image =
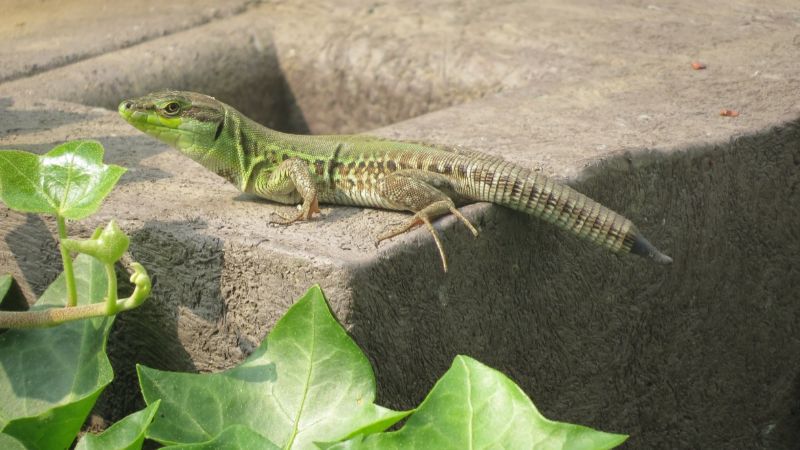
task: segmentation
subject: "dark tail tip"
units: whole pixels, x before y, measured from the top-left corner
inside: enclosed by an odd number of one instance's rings
[[[673,262],[672,258],[662,253],[657,249],[645,238],[638,233],[633,244],[630,251],[631,253],[650,258],[660,264],[670,264]]]

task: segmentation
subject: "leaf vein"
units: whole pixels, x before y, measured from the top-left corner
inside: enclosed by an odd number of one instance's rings
[[[302,396],[301,400],[293,426],[293,431],[285,447],[287,449],[291,448],[299,431],[299,422],[306,402],[313,369],[314,356],[316,348],[316,329],[315,325],[316,321],[316,308],[312,306],[311,321],[311,342],[308,360],[308,368]]]
[[[469,416],[468,421],[468,447],[470,450],[473,449],[474,436],[474,408],[472,402],[472,388],[471,384],[470,371],[468,366],[462,361],[462,364],[466,373],[465,379],[467,387],[467,395],[466,397]]]

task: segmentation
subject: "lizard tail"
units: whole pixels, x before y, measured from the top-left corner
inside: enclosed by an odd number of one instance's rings
[[[538,217],[574,234],[582,238],[620,254],[631,253],[649,258],[659,264],[670,264],[673,259],[658,250],[643,236],[632,222],[623,216],[569,187],[556,182],[548,177],[508,162],[503,162],[494,167],[493,173],[485,173],[478,196],[485,201],[490,201]]]

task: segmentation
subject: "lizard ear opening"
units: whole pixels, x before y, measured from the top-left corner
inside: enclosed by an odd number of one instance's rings
[[[220,122],[217,127],[216,130],[214,137],[215,142],[219,137],[220,136],[223,129],[224,121],[225,120],[221,121]]]

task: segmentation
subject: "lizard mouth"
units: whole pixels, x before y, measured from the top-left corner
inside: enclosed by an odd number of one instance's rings
[[[183,121],[180,117],[165,117],[157,112],[156,107],[138,103],[133,100],[123,100],[118,107],[118,111],[122,118],[135,127],[143,131],[148,132],[154,129],[162,129],[178,130]]]
[[[157,126],[171,128],[176,128],[181,122],[179,118],[175,117],[171,118],[167,117],[163,117],[157,113],[154,106],[149,106],[137,103],[132,100],[123,100],[118,107],[118,112],[125,120],[134,125],[138,123],[142,124],[146,123],[152,126]]]
[[[145,107],[130,100],[124,100],[119,104],[118,109],[119,114],[128,122],[143,131],[148,131],[141,127],[147,124],[159,125],[153,116],[158,116],[153,109],[149,110]]]
[[[178,117],[164,117],[156,111],[154,107],[148,107],[133,100],[123,100],[118,107],[118,112],[122,118],[137,129],[172,145],[177,145],[181,135],[192,134],[191,130],[181,129],[182,119]]]

